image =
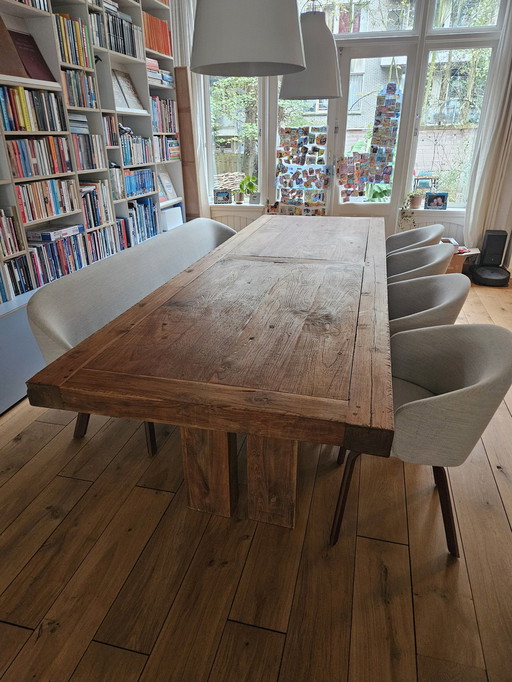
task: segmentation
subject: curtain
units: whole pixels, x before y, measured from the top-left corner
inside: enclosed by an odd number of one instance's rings
[[[510,235],[512,228],[512,186],[510,182],[510,170],[512,163],[512,4],[507,2],[503,29],[493,62],[494,66],[488,91],[484,124],[481,128],[475,151],[474,163],[471,175],[464,233],[465,243],[467,247],[481,247],[484,232],[489,229],[505,229]]]
[[[194,123],[195,152],[197,169],[199,203],[200,215],[204,217],[210,217],[210,211],[207,186],[207,143],[204,124],[204,76],[191,72],[191,104]],[[177,2],[172,2],[173,33],[174,55],[176,66],[189,66],[192,47],[196,0],[181,0]]]

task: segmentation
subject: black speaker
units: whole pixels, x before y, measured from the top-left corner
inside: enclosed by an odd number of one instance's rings
[[[487,230],[485,233],[481,253],[479,264],[481,266],[497,266],[501,265],[505,249],[507,237],[507,232],[503,230]]]

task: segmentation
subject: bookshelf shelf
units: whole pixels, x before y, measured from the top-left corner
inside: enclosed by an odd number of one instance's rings
[[[168,160],[160,161],[156,162],[156,165],[159,166],[170,164],[181,163],[181,158],[179,157],[177,158],[173,158]]]
[[[55,216],[42,218],[34,221],[26,222],[22,223],[24,227],[31,228],[36,225],[40,225],[51,222],[58,219],[66,218],[70,216],[74,216],[82,213],[81,209],[69,212],[62,213]]]
[[[22,78],[12,65],[20,59],[17,53],[0,61],[0,87],[14,109],[0,110],[4,126],[14,130],[0,130],[0,235],[7,235],[7,248],[0,248],[0,318],[24,307],[33,291],[48,281],[127,248],[132,248],[164,229],[163,210],[184,202],[183,174],[180,159],[124,165],[124,161],[152,158],[154,149],[167,149],[163,134],[153,135],[153,129],[173,127],[177,111],[173,57],[144,47],[156,37],[149,30],[152,18],[166,23],[172,38],[172,8],[160,0],[95,0],[48,0],[49,12],[16,0],[0,0],[0,15],[7,29],[32,35],[36,49],[32,53],[38,62],[40,77]],[[117,97],[112,72],[121,71],[129,77],[139,104],[123,90],[127,106],[141,108],[125,108]],[[34,235],[28,243],[29,231],[49,232],[51,241],[36,244]],[[1,347],[0,367],[9,365],[8,355]],[[148,70],[147,57],[160,74],[156,79]],[[72,267],[66,267],[62,250],[67,249]],[[41,217],[45,212],[71,209],[53,216]],[[41,169],[66,171],[40,176]],[[38,368],[21,377],[20,387]],[[132,197],[123,196],[127,190],[142,192]],[[13,178],[13,173],[26,176],[30,171],[39,175]],[[49,247],[62,240],[61,250]],[[45,0],[34,0],[40,7]],[[89,168],[94,162],[102,167]]]
[[[25,184],[29,183],[43,180],[59,178],[74,177],[74,172],[70,170],[70,172],[47,175],[32,176],[19,178],[15,178],[13,181],[14,184]]]

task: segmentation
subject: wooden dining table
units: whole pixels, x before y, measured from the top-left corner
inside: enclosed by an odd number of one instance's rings
[[[304,441],[337,445],[371,454],[389,456],[393,435],[393,412],[388,319],[384,221],[380,218],[318,217],[264,215],[34,376],[27,384],[30,404],[75,411],[180,425],[184,475],[188,490],[188,504],[195,509],[231,516],[238,497],[236,434],[247,434],[248,513],[250,518],[293,528],[295,515],[298,442]]]

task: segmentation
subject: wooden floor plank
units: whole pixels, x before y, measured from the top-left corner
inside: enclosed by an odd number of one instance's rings
[[[141,682],[160,680],[164,682],[189,682],[193,680],[207,680],[210,672],[228,615],[230,606],[241,574],[255,529],[256,523],[247,519],[227,518],[212,516],[193,560],[168,616],[141,678]]]
[[[492,469],[501,498],[511,526],[512,523],[512,415],[504,401],[493,417],[482,437],[483,444]]]
[[[189,509],[186,504],[187,496],[186,490],[183,486],[170,505],[154,534],[112,606],[96,635],[96,640],[145,653],[150,653],[154,645],[210,518],[208,514]]]
[[[27,627],[36,627],[48,609],[85,558],[117,511],[127,498],[136,482],[150,462],[150,458],[145,449],[145,436],[141,425],[134,436],[121,451],[98,480],[94,482],[76,506],[0,598],[0,618]]]
[[[440,505],[431,467],[407,463],[405,467],[408,518],[409,522],[411,567],[414,602],[414,614],[416,633],[416,645],[418,654],[472,667],[485,668],[479,632],[464,554],[457,560],[448,553]],[[450,627],[439,627],[439,623],[450,623]]]
[[[349,675],[349,682],[414,682],[417,678],[411,591],[408,548],[401,545],[365,538],[357,538]]]
[[[38,417],[37,421],[58,424],[65,426],[72,422],[75,419],[76,421],[77,413],[72,411],[53,409],[47,409]]]
[[[71,677],[69,682],[137,682],[147,660],[146,656],[136,652],[119,649],[92,641],[75,671]]]
[[[63,476],[90,481],[95,481],[119,452],[121,448],[133,435],[140,426],[140,422],[126,419],[109,419],[98,433],[97,438],[88,442],[66,466],[59,472]]]
[[[11,440],[28,426],[42,414],[44,413],[45,408],[36,407],[31,405],[26,398],[18,403],[9,410],[0,415],[0,450]]]
[[[100,539],[50,609],[42,622],[23,647],[23,655],[15,660],[4,676],[5,682],[23,682],[36,678],[40,680],[63,680],[69,678],[87,649],[94,634],[128,574],[169,503],[170,493],[135,488]]]
[[[341,481],[342,469],[336,463],[338,448],[324,446],[320,459],[302,557],[287,635],[279,682],[331,682],[335,680],[345,681],[347,676],[351,625],[359,470],[359,462],[356,463],[338,544],[332,548],[328,546],[330,528]]]
[[[301,446],[299,454],[299,472],[297,496],[297,512],[295,529],[291,529],[264,523],[258,525],[237,592],[230,613],[230,619],[244,623],[283,632],[287,628],[308,517],[317,464],[321,446],[306,443]]]
[[[226,625],[212,671],[207,682],[239,682],[243,681],[252,682],[276,682],[285,638],[283,634],[228,621]]]
[[[361,471],[358,524],[357,534],[362,536],[400,543],[407,544],[408,540],[407,522],[404,503],[405,497],[403,463],[395,458],[387,458],[363,455],[361,459]]]
[[[165,433],[158,433],[158,439],[160,443],[164,437],[170,439],[166,446],[166,451],[163,456],[161,445],[151,464],[138,482],[139,486],[147,487],[172,492],[177,492],[183,481],[183,471],[181,454],[180,431],[178,428],[165,425],[155,425],[165,427]]]
[[[0,622],[0,678],[31,635],[32,631],[15,626]]]
[[[4,591],[62,521],[90,486],[87,482],[56,478],[41,493],[0,536],[0,554],[3,566],[0,576],[0,595]]]
[[[476,611],[489,682],[509,682],[511,673],[512,631],[512,552],[511,531],[491,469],[480,440],[469,458],[462,466],[450,468],[449,473]]]
[[[418,656],[418,682],[487,682],[487,676],[484,670],[477,668],[473,668],[449,661],[426,657],[427,656]]]
[[[4,485],[8,480],[28,462],[48,443],[58,434],[62,427],[50,424],[41,423],[34,421],[5,445],[0,451],[0,486]]]
[[[0,533],[18,516],[74,456],[78,453],[103,425],[105,418],[101,417],[92,417],[87,436],[79,440],[73,439],[73,425],[71,424],[65,427],[33,457],[2,486],[0,500]]]

